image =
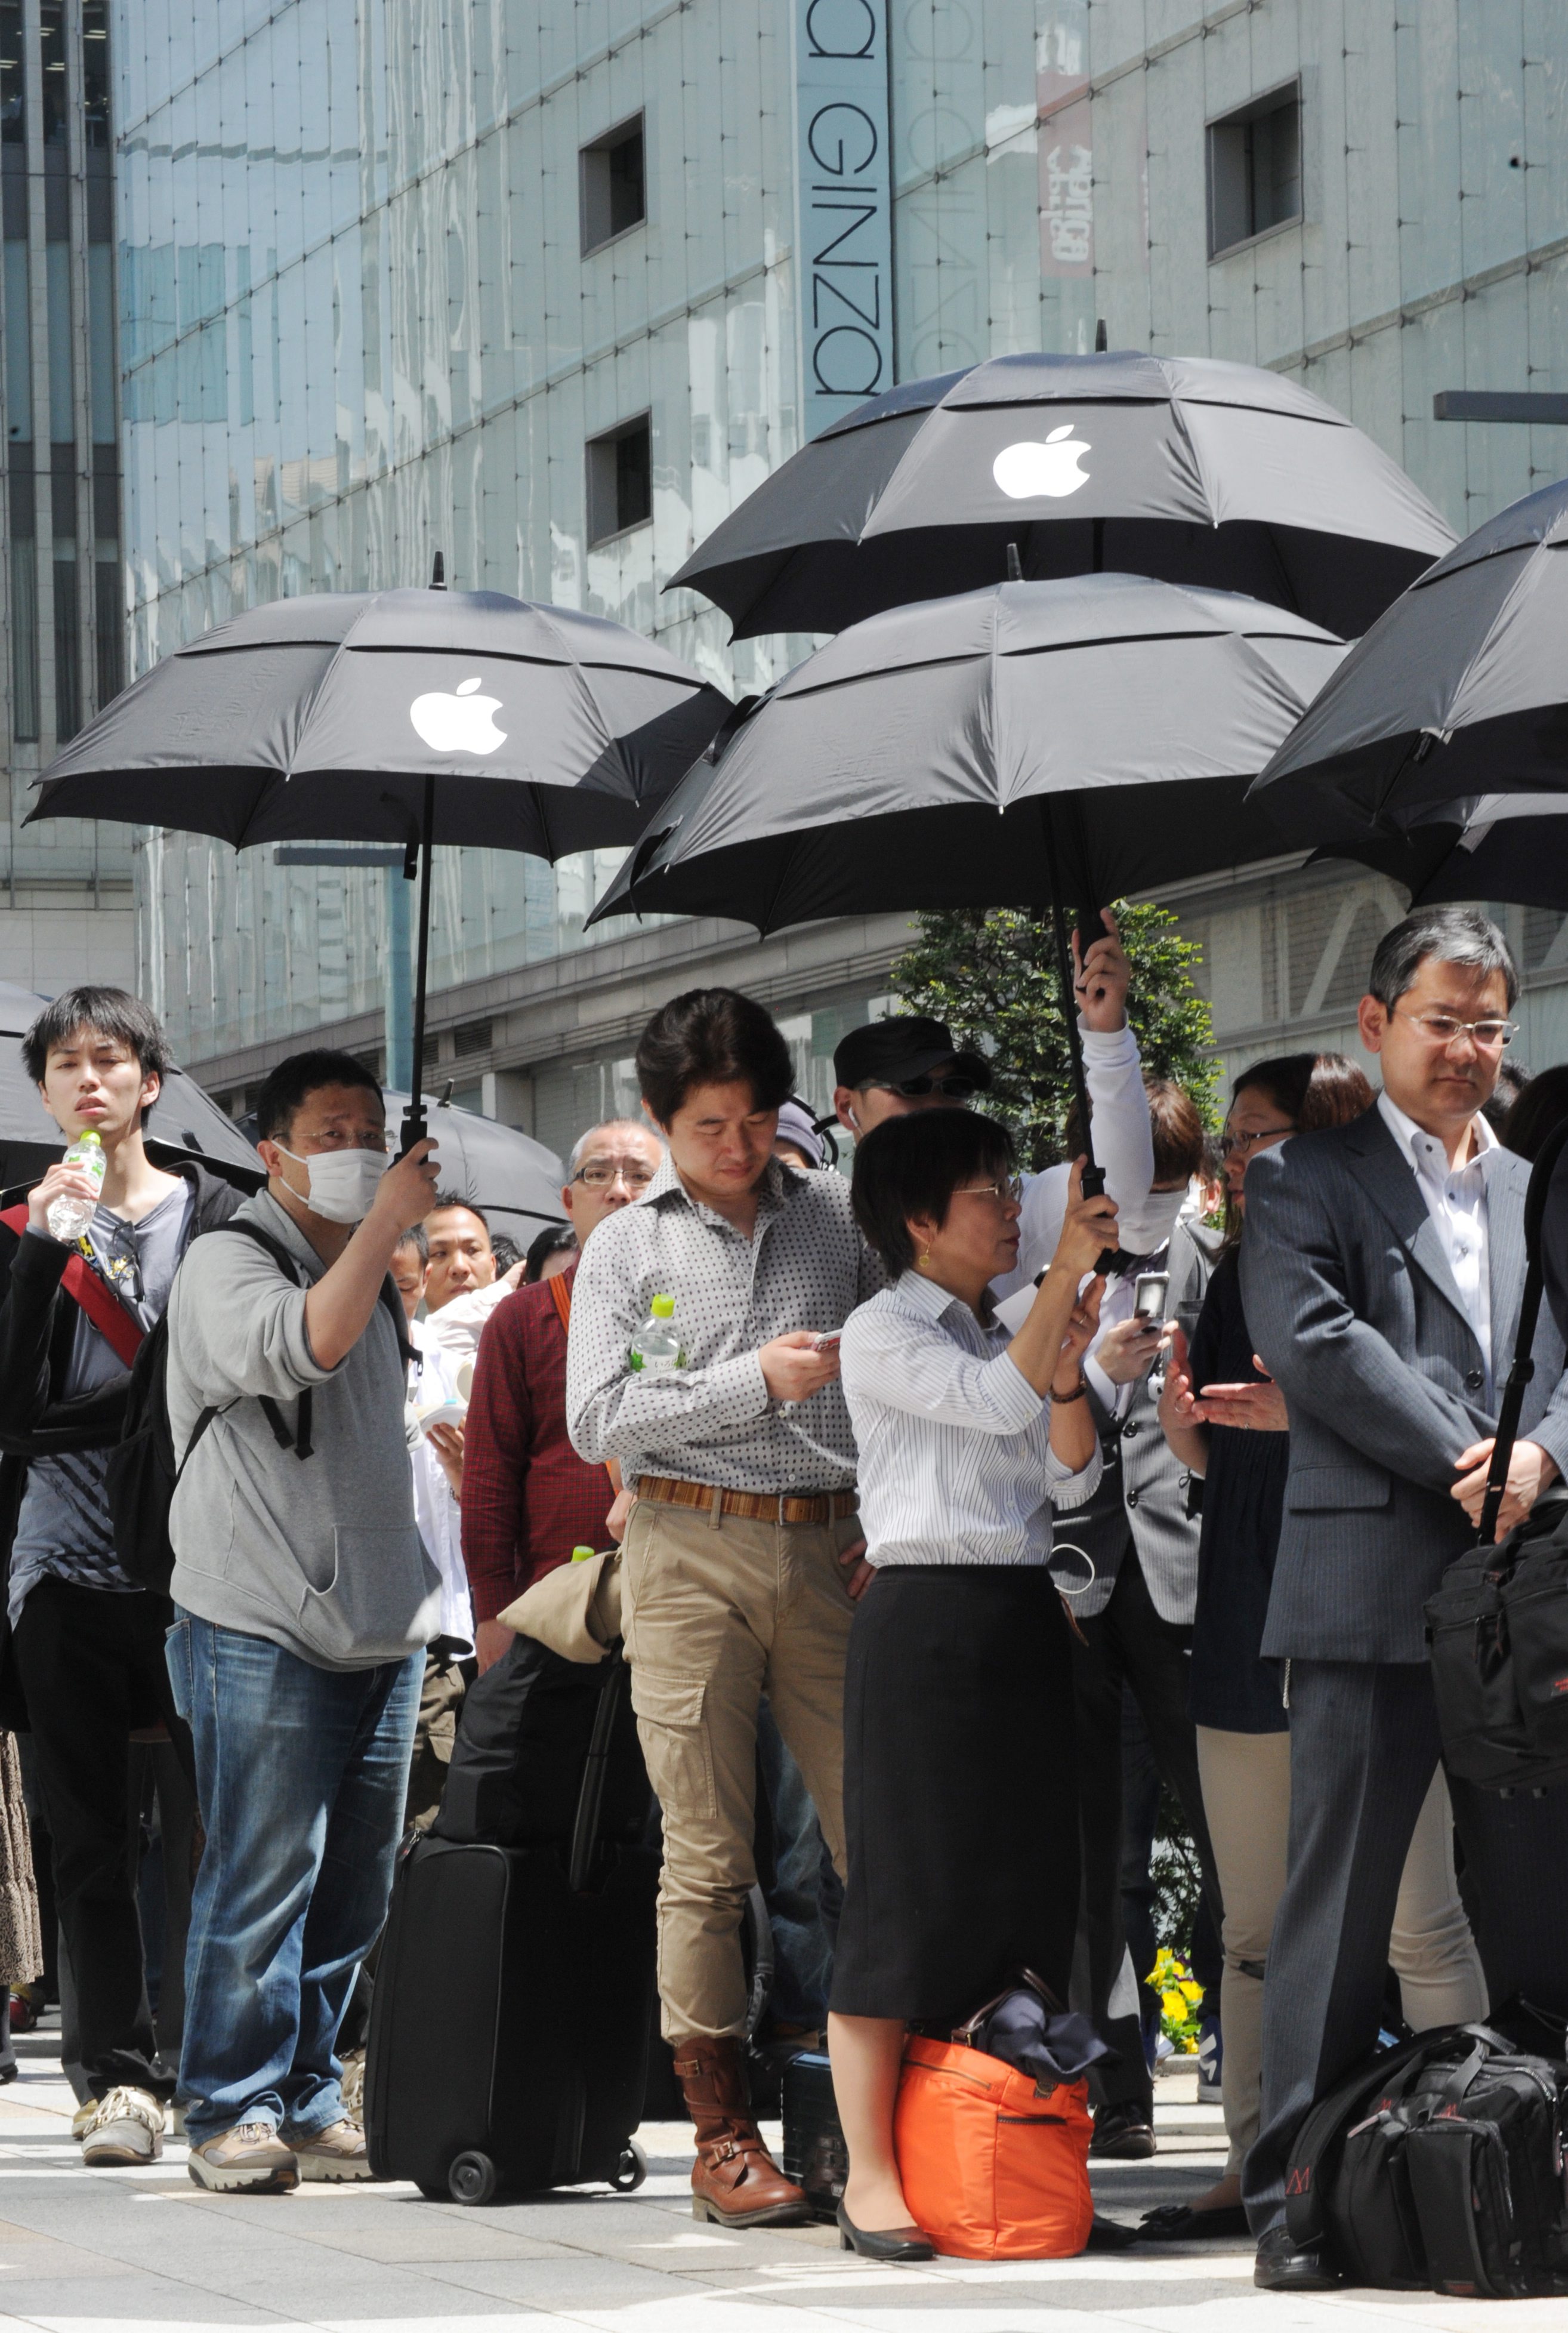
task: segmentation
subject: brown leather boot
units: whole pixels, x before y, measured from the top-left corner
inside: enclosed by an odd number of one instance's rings
[[[696,2134],[697,2158],[692,2174],[694,2218],[738,2227],[804,2223],[811,2214],[801,2189],[787,2179],[770,2157],[751,2112],[740,2040],[731,2037],[716,2039],[695,2036],[674,2044],[674,2067]]]

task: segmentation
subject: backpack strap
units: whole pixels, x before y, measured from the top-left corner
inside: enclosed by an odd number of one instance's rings
[[[307,1387],[296,1397],[296,1428],[290,1432],[278,1404],[270,1395],[256,1397],[279,1447],[291,1450],[301,1462],[314,1455],[311,1438],[312,1389]],[[282,1242],[256,1224],[232,1218],[203,1234],[204,1238],[227,1234],[242,1235],[263,1249],[292,1278],[298,1274],[298,1260]],[[181,1464],[181,1472],[218,1409],[215,1408],[203,1412]],[[396,1296],[395,1282],[387,1282]]]
[[[125,1368],[130,1368],[145,1339],[145,1330],[80,1253],[73,1248],[68,1254],[60,1283],[106,1341]],[[0,1213],[0,1223],[21,1237],[27,1228],[28,1212],[24,1204]]]
[[[1524,1224],[1527,1265],[1513,1357],[1502,1399],[1476,1544],[1486,1547],[1494,1541],[1526,1388],[1534,1375],[1533,1348],[1544,1287],[1541,1232],[1549,1187],[1560,1155],[1568,1140],[1567,1117],[1549,1133],[1533,1164],[1525,1198]]]
[[[563,1272],[551,1275],[549,1283],[553,1301],[564,1330],[569,1333],[571,1311],[571,1291],[566,1284],[567,1275]]]

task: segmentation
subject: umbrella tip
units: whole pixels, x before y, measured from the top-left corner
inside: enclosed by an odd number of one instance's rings
[[[442,590],[445,589],[444,553],[440,551],[436,551],[434,555],[430,589]]]
[[[1016,542],[1009,542],[1007,546],[1007,581],[1022,581],[1024,576],[1018,549]]]
[[[1095,352],[1099,353],[1106,352],[1108,349],[1108,335],[1106,323],[1104,319],[1096,319],[1095,343]]]

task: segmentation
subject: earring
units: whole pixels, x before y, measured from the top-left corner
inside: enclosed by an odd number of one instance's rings
[[[923,1267],[929,1260],[931,1251],[928,1247],[921,1253],[916,1261],[917,1268]]]

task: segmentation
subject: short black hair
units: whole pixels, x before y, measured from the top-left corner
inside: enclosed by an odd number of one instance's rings
[[[422,1266],[428,1264],[428,1241],[423,1222],[407,1228],[400,1237],[394,1251],[395,1254],[406,1247],[413,1247],[420,1258]]]
[[[143,1073],[167,1078],[174,1064],[161,1024],[149,1007],[132,994],[117,987],[82,984],[61,994],[38,1014],[22,1039],[22,1056],[28,1078],[37,1086],[43,1083],[50,1052],[86,1028],[124,1045],[136,1059]]]
[[[382,1090],[377,1080],[356,1057],[339,1050],[318,1047],[288,1057],[274,1067],[263,1084],[255,1109],[256,1139],[274,1139],[289,1132],[295,1113],[309,1094],[329,1086],[362,1088],[380,1096]]]
[[[491,1228],[488,1218],[483,1209],[460,1193],[449,1189],[437,1192],[430,1211],[430,1215],[445,1210],[458,1209],[467,1212],[478,1221],[485,1233],[488,1241],[492,1238]]]
[[[578,1245],[576,1234],[570,1224],[550,1224],[531,1241],[526,1252],[523,1276],[523,1285],[537,1284],[543,1276],[543,1268],[550,1256],[559,1252],[573,1249]]]
[[[515,1240],[503,1232],[498,1233],[492,1230],[492,1251],[495,1261],[497,1279],[501,1278],[514,1266],[523,1260],[523,1253]]]
[[[636,1047],[636,1062],[641,1094],[658,1123],[667,1128],[693,1087],[744,1081],[750,1086],[756,1111],[777,1109],[794,1090],[795,1070],[789,1045],[766,1008],[741,993],[722,987],[688,991],[667,1003],[647,1023]]]
[[[969,1110],[950,1109],[922,1111],[890,1118],[876,1125],[856,1147],[852,1186],[853,1211],[863,1233],[894,1277],[913,1265],[915,1251],[907,1225],[911,1216],[927,1216],[942,1224],[954,1192],[973,1176],[1004,1177],[1014,1171],[1015,1153],[1011,1135],[999,1123]]]
[[[1385,934],[1376,948],[1368,975],[1367,991],[1391,1011],[1413,984],[1422,963],[1431,957],[1475,972],[1477,981],[1500,972],[1505,979],[1507,1009],[1511,1012],[1519,994],[1519,976],[1514,957],[1501,929],[1478,908],[1444,905],[1417,910]]]

